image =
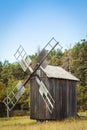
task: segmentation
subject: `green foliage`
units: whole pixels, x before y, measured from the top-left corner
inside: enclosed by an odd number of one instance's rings
[[[47,59],[49,63],[49,64],[59,66],[61,65],[61,59],[63,55],[62,51],[59,49],[55,50],[54,50],[48,55]]]
[[[4,95],[5,97],[6,89],[6,85],[4,83],[0,82],[0,102],[2,102]]]
[[[1,69],[0,74],[0,102],[3,102],[3,100],[6,96],[6,90],[8,87],[8,92],[9,92],[16,86],[20,79],[22,82],[27,76],[29,72],[28,73],[24,73],[19,64],[17,63],[10,64],[8,61],[6,61],[3,63],[0,62],[0,71]],[[28,101],[29,97],[29,91],[27,88],[25,93],[19,102],[21,105],[22,103],[20,102],[23,102],[23,104],[28,104],[27,108],[28,107],[29,109],[29,99]],[[29,86],[28,87],[29,89]]]
[[[83,111],[87,110],[87,86],[85,86],[84,87],[80,85],[80,83],[77,84],[77,108],[78,110]],[[85,89],[86,89],[86,90]],[[84,91],[85,90],[85,91]]]
[[[14,63],[12,70],[12,74],[15,79],[20,80],[21,78],[21,80],[25,78],[26,74],[27,73],[24,73],[21,67],[17,62],[15,65]]]
[[[80,42],[79,42],[74,46],[72,50],[73,58],[72,66],[72,70],[75,76],[76,75],[80,80],[80,81],[77,87],[77,93],[78,97],[77,95],[78,103],[78,109],[83,110],[87,110],[87,41],[85,40]]]
[[[30,87],[28,83],[26,86],[26,88],[25,92],[22,96],[22,98],[20,98],[19,102],[21,105],[21,109],[24,110],[26,109],[29,110],[30,102],[30,97],[29,99],[30,93]]]
[[[72,67],[73,65],[73,71],[76,76],[80,79],[80,85],[85,86],[87,85],[87,41],[85,41],[81,43],[80,42],[76,44],[72,50],[73,54],[73,62]]]
[[[72,64],[73,57],[72,56],[72,50],[70,48],[69,50],[65,50],[65,51],[62,57],[62,62],[61,60],[62,64],[61,66],[66,70],[70,72],[71,72]]]
[[[1,75],[3,64],[2,66],[2,62],[0,62],[0,78],[1,80]]]

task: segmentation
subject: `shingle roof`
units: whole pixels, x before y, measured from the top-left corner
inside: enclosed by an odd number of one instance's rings
[[[61,67],[57,66],[46,65],[48,66],[44,69],[43,70],[49,78],[53,78],[66,79],[77,81],[79,81],[79,79],[74,76],[69,72],[68,72]]]

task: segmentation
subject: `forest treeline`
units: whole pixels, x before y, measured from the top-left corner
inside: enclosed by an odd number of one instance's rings
[[[58,49],[52,51],[47,58],[49,64],[63,67],[66,70],[70,72],[78,78],[81,80],[77,83],[77,108],[82,111],[87,110],[87,40],[84,39],[82,40],[74,45],[75,46],[71,48],[66,50],[63,52],[62,50]],[[4,98],[6,97],[6,90],[8,86],[8,91],[10,92],[11,90],[18,82],[20,80],[23,82],[25,80],[29,73],[27,70],[27,72],[23,72],[22,68],[20,66],[17,62],[13,63],[9,63],[9,61],[5,60],[3,64],[0,60],[0,103],[2,103]],[[29,109],[29,85],[28,83],[26,87],[26,91],[25,93],[21,98],[18,103],[20,109]],[[31,59],[34,60],[36,55],[35,53],[34,55],[30,55]],[[16,109],[15,107],[14,109]]]

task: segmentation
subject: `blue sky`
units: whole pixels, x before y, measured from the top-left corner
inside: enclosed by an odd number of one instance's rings
[[[8,62],[13,62],[15,61],[14,54],[20,44],[23,46],[28,54],[34,54],[37,50],[40,46],[40,48],[44,47],[47,42],[54,36],[56,40],[60,42],[60,43],[63,47],[63,49],[67,49],[71,46],[72,48],[74,44],[82,39],[86,38],[87,32],[87,1],[85,0],[0,0],[0,61],[4,62],[5,59],[10,61]]]

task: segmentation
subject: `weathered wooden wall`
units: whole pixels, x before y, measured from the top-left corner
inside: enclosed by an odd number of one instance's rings
[[[76,81],[67,80],[63,79],[49,78],[48,78],[42,71],[40,76],[41,76],[44,83],[46,84],[47,88],[54,99],[55,101],[55,106],[52,114],[50,114],[50,113],[46,107],[46,106],[39,92],[39,87],[35,80],[35,77],[32,78],[30,82],[30,116],[32,119],[41,120],[59,120],[73,116],[76,116],[77,109],[76,96]]]

